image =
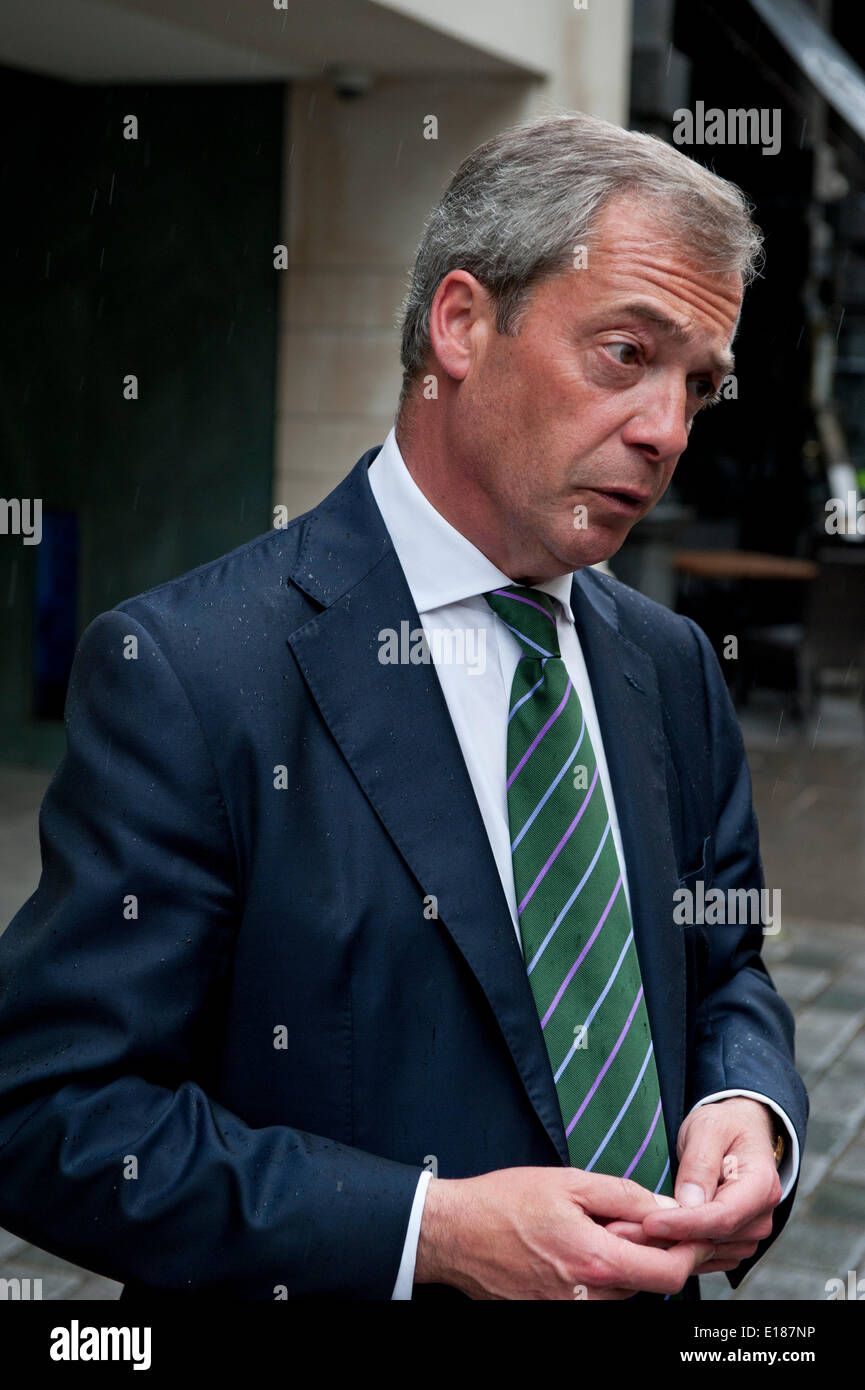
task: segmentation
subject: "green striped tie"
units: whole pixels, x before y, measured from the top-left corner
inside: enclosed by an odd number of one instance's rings
[[[518,640],[522,651],[512,683],[507,742],[507,791],[514,878],[524,956],[556,1085],[572,1164],[584,1170],[629,1177],[653,1191],[671,1195],[670,1163],[651,1035],[633,932],[603,787],[579,698],[560,655],[553,598],[538,589],[513,585],[483,595]]]

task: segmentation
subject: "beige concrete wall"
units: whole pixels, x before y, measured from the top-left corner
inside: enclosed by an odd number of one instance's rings
[[[625,119],[631,0],[591,0],[587,11],[562,8],[561,67],[546,80],[378,77],[365,95],[346,102],[326,82],[300,83],[287,90],[283,226],[280,239],[289,249],[289,266],[281,275],[274,504],[286,505],[290,517],[316,504],[342,479],[365,449],[381,442],[392,425],[400,384],[398,312],[424,219],[466,153],[497,131],[553,104],[590,109],[614,119]],[[438,139],[424,139],[424,118],[437,116]]]
[[[559,63],[550,78],[550,91],[561,102],[621,124],[626,124],[629,110],[633,15],[632,0],[587,0],[588,10],[573,13],[570,20],[562,23],[562,44]]]

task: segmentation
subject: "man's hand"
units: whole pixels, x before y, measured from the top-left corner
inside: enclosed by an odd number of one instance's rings
[[[677,1149],[680,1161],[675,1190],[678,1209],[648,1212],[639,1225],[614,1221],[608,1229],[613,1234],[666,1249],[671,1242],[710,1239],[716,1244],[716,1255],[700,1267],[700,1274],[730,1270],[755,1253],[759,1241],[772,1232],[772,1212],[782,1193],[775,1163],[772,1112],[762,1103],[746,1097],[733,1097],[699,1107],[686,1117],[678,1134]]]
[[[638,1224],[670,1203],[629,1180],[562,1167],[525,1167],[500,1170],[469,1179],[431,1179],[426,1197],[415,1266],[415,1283],[439,1282],[455,1286],[475,1300],[612,1300],[628,1298],[641,1289],[669,1295],[678,1292],[692,1273],[714,1253],[712,1239],[678,1239],[669,1251],[611,1234],[602,1223],[615,1218]]]

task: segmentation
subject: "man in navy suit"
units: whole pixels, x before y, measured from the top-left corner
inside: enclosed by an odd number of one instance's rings
[[[739,192],[660,142],[575,113],[509,130],[468,156],[425,228],[403,319],[404,387],[396,427],[317,508],[212,563],[101,614],[80,639],[66,706],[68,749],[41,807],[42,880],[0,942],[0,1222],[25,1238],[126,1284],[123,1297],[601,1299],[700,1297],[694,1271],[725,1270],[735,1285],[783,1227],[793,1201],[807,1114],[807,1094],[794,1068],[792,1018],[761,963],[762,922],[679,920],[675,905],[700,885],[734,902],[764,885],[743,744],[717,660],[697,626],[589,567],[611,555],[666,490],[697,413],[718,394],[759,241]],[[504,747],[525,643],[485,596],[512,592],[550,624],[590,742],[652,1042],[634,1083],[603,1098],[607,1140],[656,1075],[666,1167],[650,1186],[611,1163],[573,1164],[562,1102],[526,960],[524,902],[517,902]],[[621,1007],[615,976],[624,951],[593,1009]],[[589,927],[576,910],[567,926],[583,958]]]

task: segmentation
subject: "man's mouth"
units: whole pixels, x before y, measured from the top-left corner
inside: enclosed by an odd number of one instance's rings
[[[609,507],[624,515],[635,515],[645,508],[650,500],[650,496],[636,489],[626,488],[620,489],[612,488],[606,489],[592,488],[591,491]]]

